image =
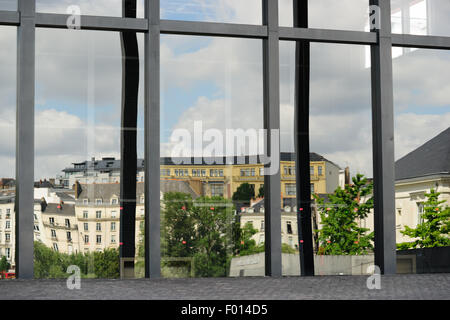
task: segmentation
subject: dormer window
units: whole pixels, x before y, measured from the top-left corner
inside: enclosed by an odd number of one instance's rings
[[[102,199],[96,199],[95,201],[96,205],[102,205]]]
[[[116,198],[112,198],[111,201],[112,206],[113,205],[117,205],[118,203],[118,199]]]
[[[88,205],[89,202],[88,199],[83,199],[83,203],[84,205]]]

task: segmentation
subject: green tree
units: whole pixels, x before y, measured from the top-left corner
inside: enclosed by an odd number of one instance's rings
[[[450,230],[450,208],[447,206],[444,207],[445,200],[439,200],[440,193],[432,189],[430,193],[426,193],[427,201],[423,203],[424,209],[422,217],[422,222],[417,225],[414,229],[407,226],[405,228],[401,233],[411,238],[417,238],[414,241],[397,244],[398,249],[427,248],[433,247],[450,246],[450,240],[449,234]]]
[[[338,187],[333,194],[329,194],[329,200],[326,204],[324,200],[314,194],[321,220],[322,229],[316,230],[320,244],[319,253],[329,255],[347,255],[366,254],[374,249],[372,243],[374,236],[373,232],[368,234],[369,229],[360,227],[357,220],[366,219],[373,206],[373,198],[371,197],[373,188],[373,183],[368,183],[368,181],[362,174],[358,174],[352,178],[353,184],[346,185],[344,189]]]
[[[202,197],[194,201],[194,205],[192,209],[192,216],[195,226],[194,231],[194,244],[195,250],[194,259],[196,275],[202,277],[217,277],[226,276],[227,274],[231,253],[233,246],[232,240],[233,206],[231,202],[221,197]]]
[[[94,252],[94,271],[97,278],[112,279],[119,278],[120,274],[119,267],[119,250],[114,248],[110,249],[107,249],[102,252]]]
[[[10,263],[7,260],[5,256],[3,256],[0,261],[0,272],[7,272],[11,267]]]
[[[177,192],[169,192],[164,194],[163,199],[162,222],[161,234],[162,236],[162,256],[171,257],[192,257],[195,251],[194,234],[195,222],[193,216],[193,201],[191,195]]]
[[[242,183],[237,189],[234,193],[232,197],[233,202],[234,201],[240,201],[249,203],[251,199],[255,198],[255,194],[254,185],[252,185],[248,183]]]
[[[258,192],[258,196],[259,198],[263,198],[265,197],[264,184],[261,184],[259,189]]]
[[[237,222],[238,226],[235,233],[237,236],[235,239],[235,248],[234,255],[244,256],[264,251],[264,247],[257,246],[256,241],[251,238],[258,232],[250,222],[246,223],[243,228],[240,228],[240,224],[241,223]]]

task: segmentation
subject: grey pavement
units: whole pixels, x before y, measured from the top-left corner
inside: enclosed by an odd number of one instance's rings
[[[420,274],[418,275],[399,275],[381,276],[381,289],[368,290],[367,285],[368,276],[341,276],[291,277],[273,278],[267,277],[217,278],[175,279],[100,280],[92,279],[81,279],[81,290],[69,290],[66,285],[66,280],[0,280],[0,300],[111,300],[249,300],[369,300],[450,300],[450,274]]]

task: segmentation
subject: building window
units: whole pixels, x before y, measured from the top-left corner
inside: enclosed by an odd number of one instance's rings
[[[34,214],[34,219],[35,221],[38,220],[37,216],[38,215]],[[0,217],[1,219],[1,215]]]
[[[313,183],[312,185],[311,183],[311,192],[312,194],[315,193],[315,189],[313,188],[315,188]]]
[[[310,166],[310,175],[314,175],[314,166]]]
[[[113,205],[117,205],[118,203],[118,199],[117,198],[113,198],[112,200],[111,198],[111,204]]]
[[[54,251],[59,251],[58,248],[58,247],[57,243],[53,243],[53,247]]]
[[[83,217],[84,219],[88,219],[88,211],[83,211]]]
[[[206,177],[206,170],[201,170],[201,173],[202,177]]]
[[[289,234],[293,234],[292,227],[292,225],[290,221],[287,221],[287,233]]]
[[[83,199],[83,203],[84,205],[88,205],[89,202],[88,199]]]
[[[141,204],[145,204],[145,197],[143,196],[140,197],[140,202]]]
[[[417,224],[419,224],[423,223],[424,204],[420,202],[421,203],[417,203]]]
[[[323,175],[323,170],[322,166],[318,166],[318,175]]]
[[[112,219],[116,218],[116,213],[117,215],[116,211],[112,211],[111,214],[111,218],[114,218]]]
[[[211,195],[214,196],[218,196],[223,197],[224,193],[224,185],[220,184],[212,184],[211,187]]]
[[[116,236],[115,235],[111,235],[111,243],[116,243]]]
[[[261,222],[260,231],[263,232],[265,231],[265,224],[263,219]]]
[[[11,239],[11,237],[10,233],[5,233],[5,242],[8,242],[9,243]]]
[[[10,229],[11,225],[11,223],[8,219],[6,222],[5,229]]]
[[[67,232],[66,235],[67,235],[67,239],[68,241],[72,241],[71,232]]]
[[[53,229],[51,229],[51,236],[52,238],[56,238],[56,231]]]
[[[102,240],[101,241],[102,237],[101,235],[97,235],[96,238],[96,242],[97,244],[101,244]]]
[[[286,183],[285,188],[286,195],[293,196],[297,195],[296,194],[296,184],[287,184]]]
[[[100,211],[96,211],[96,219],[101,219],[102,212]]]
[[[70,220],[69,219],[65,219],[65,224],[66,228],[70,228]]]
[[[38,225],[34,225],[34,230],[36,231],[40,231],[39,228],[39,226]]]
[[[116,223],[115,222],[111,222],[111,231],[115,231],[116,229]]]
[[[96,231],[101,231],[101,223],[96,223]]]
[[[55,224],[54,217],[50,217],[49,219],[49,223],[52,225],[54,225]]]
[[[102,199],[96,199],[95,202],[96,200],[96,205],[102,205]]]
[[[6,257],[8,260],[11,259],[11,252],[10,248],[6,248],[5,253],[6,253]]]
[[[84,239],[85,244],[88,244],[89,242],[89,237],[90,236],[86,235],[85,234]]]
[[[175,176],[179,176],[179,172],[178,169],[175,169]]]

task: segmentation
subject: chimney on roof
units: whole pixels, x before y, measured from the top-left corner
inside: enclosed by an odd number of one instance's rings
[[[81,194],[82,190],[82,187],[78,180],[75,183],[74,187],[75,193],[75,198],[78,199],[80,194]]]
[[[349,167],[346,167],[345,170],[345,185],[350,185],[350,174]]]
[[[45,212],[47,205],[47,203],[44,197],[42,197],[41,200],[40,204],[41,206],[41,212]]]

